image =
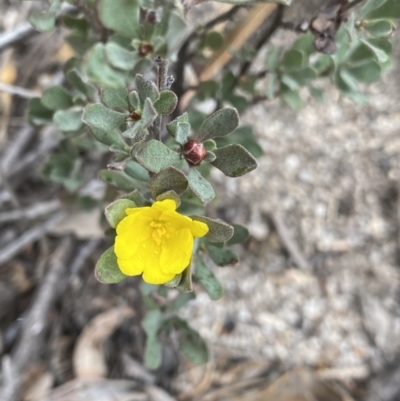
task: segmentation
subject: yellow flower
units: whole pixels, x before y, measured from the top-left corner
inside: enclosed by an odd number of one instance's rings
[[[157,201],[150,207],[127,208],[125,212],[127,216],[121,220],[116,229],[115,251],[119,268],[125,275],[132,276],[143,274],[144,281],[151,284],[163,284],[173,279],[176,275],[181,273],[190,263],[193,249],[194,237],[201,237],[207,234],[209,228],[206,224],[189,218],[176,212],[176,204],[174,200],[169,199],[161,201]]]

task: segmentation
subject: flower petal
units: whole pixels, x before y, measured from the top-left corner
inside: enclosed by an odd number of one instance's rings
[[[160,268],[163,273],[170,273],[179,274],[189,265],[193,249],[193,237],[189,229],[183,229],[181,230],[177,230],[164,240],[162,247],[160,261]]]
[[[190,230],[193,236],[196,237],[201,237],[205,236],[208,232],[209,231],[209,227],[205,223],[198,221],[193,220],[191,224]]]
[[[120,269],[125,275],[132,276],[138,275],[142,274],[143,270],[143,264],[138,260],[133,258],[131,259],[122,259],[118,258],[117,261],[118,265]]]
[[[169,211],[175,211],[176,209],[176,203],[174,200],[170,199],[166,199],[161,201],[156,201],[152,206],[151,208],[154,210]]]
[[[164,284],[171,280],[175,277],[175,274],[171,273],[172,274],[165,274],[158,270],[149,269],[145,269],[143,273],[143,280],[148,283],[157,285],[160,284]]]
[[[125,211],[127,215],[131,215],[142,212],[145,210],[149,210],[151,208],[149,207],[139,207],[135,208],[127,208]]]

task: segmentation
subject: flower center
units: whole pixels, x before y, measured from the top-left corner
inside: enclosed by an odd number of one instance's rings
[[[162,241],[163,237],[168,238],[169,238],[169,234],[167,232],[167,227],[171,224],[168,222],[161,221],[155,220],[157,221],[153,221],[150,223],[150,227],[153,228],[152,237],[152,239],[157,243],[155,244],[160,245]]]

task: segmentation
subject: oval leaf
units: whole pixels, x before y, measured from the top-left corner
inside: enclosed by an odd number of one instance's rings
[[[164,90],[160,92],[160,96],[158,100],[154,102],[154,107],[157,111],[160,114],[164,115],[168,115],[172,113],[175,109],[177,105],[178,101],[177,95],[173,92],[169,90]]]
[[[194,220],[199,221],[204,223],[208,225],[209,230],[205,237],[208,241],[212,242],[217,243],[225,242],[231,239],[234,234],[234,228],[230,225],[222,221],[212,219],[207,217],[195,215],[189,216]]]
[[[195,276],[197,279],[204,287],[212,300],[217,300],[221,298],[223,294],[223,288],[221,284],[214,274],[205,263],[201,257],[196,257],[196,265]]]
[[[44,106],[51,110],[55,110],[66,109],[70,108],[73,104],[71,94],[65,89],[61,86],[58,85],[51,87],[44,91],[42,95],[41,101]]]
[[[102,99],[105,104],[109,107],[113,108],[114,107],[120,108],[124,110],[129,110],[128,92],[125,86],[117,88],[111,87],[104,87],[102,90]]]
[[[173,191],[179,195],[183,193],[188,187],[188,181],[184,173],[172,166],[164,169],[152,177],[149,183],[150,188],[152,192],[154,198],[156,198],[160,195],[168,191]]]
[[[136,154],[136,158],[140,164],[150,171],[157,173],[163,169],[172,165],[180,160],[180,155],[177,153],[171,150],[166,146],[160,142],[156,140],[150,140],[141,147]]]
[[[118,283],[128,277],[120,271],[117,263],[117,259],[114,251],[114,247],[109,247],[101,256],[96,265],[95,270],[95,275],[96,279],[102,283],[107,284],[113,284]]]
[[[228,249],[218,248],[214,246],[209,245],[207,248],[208,253],[211,258],[217,266],[235,265],[239,261],[238,257],[235,253]]]
[[[237,144],[233,144],[219,149],[215,149],[213,152],[217,158],[210,164],[222,171],[226,176],[231,177],[239,177],[252,171],[257,167],[257,162],[255,158],[242,146]]]
[[[92,127],[99,129],[103,131],[111,131],[126,122],[128,115],[114,111],[107,108],[101,104],[93,104],[85,107],[83,114],[83,122]]]
[[[127,216],[126,212],[125,212],[127,208],[135,208],[136,204],[132,201],[128,199],[118,199],[107,206],[105,210],[105,216],[111,227],[116,228],[120,221]]]
[[[188,179],[189,185],[192,190],[199,199],[203,202],[210,201],[215,197],[215,193],[210,183],[206,180],[205,180],[197,169],[193,167],[189,169]]]
[[[239,123],[239,116],[237,110],[233,108],[225,108],[216,112],[206,119],[201,126],[197,134],[196,139],[201,142],[216,137],[220,137],[225,136],[231,133],[238,127]]]

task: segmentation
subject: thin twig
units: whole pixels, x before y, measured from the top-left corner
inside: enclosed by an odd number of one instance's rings
[[[29,99],[31,98],[40,97],[42,93],[35,91],[34,91],[20,87],[15,86],[6,84],[0,82],[0,92],[3,92]]]
[[[282,19],[284,12],[284,6],[280,4],[275,12],[273,21],[269,28],[265,32],[257,41],[255,45],[255,49],[257,53],[265,44],[267,44],[271,37],[281,25]],[[253,61],[255,58],[250,61],[246,61],[241,67],[240,72],[238,76],[237,81],[247,73],[251,66]]]
[[[157,64],[157,86],[160,91],[167,89],[169,84],[168,69],[169,61],[158,56],[155,60]],[[158,115],[155,121],[154,121],[152,129],[154,137],[160,141],[161,141],[162,120],[162,116]]]
[[[48,272],[36,296],[32,306],[23,325],[22,334],[11,362],[8,383],[3,387],[3,391],[0,395],[2,401],[14,401],[18,399],[24,372],[28,364],[32,362],[36,357],[48,323],[48,314],[54,302],[62,293],[60,284],[66,271],[67,262],[73,253],[74,243],[72,236],[67,236],[62,241],[52,258]]]
[[[41,32],[36,31],[34,27],[29,23],[26,22],[19,25],[11,31],[4,33],[0,35],[0,52],[5,49],[12,46],[16,45],[25,40]],[[73,14],[79,11],[76,7],[67,4],[63,4],[60,12],[57,17],[57,21],[63,16],[69,14]]]
[[[271,213],[270,217],[277,232],[284,246],[291,256],[296,264],[300,269],[306,270],[310,270],[310,266],[308,262],[298,246],[291,236],[282,218],[279,214],[275,213]]]
[[[0,223],[15,221],[23,219],[26,220],[30,220],[53,213],[61,207],[61,201],[57,200],[50,201],[38,203],[28,207],[28,208],[0,213]]]
[[[16,255],[24,248],[29,244],[36,241],[42,237],[47,231],[53,227],[65,216],[65,212],[58,212],[43,223],[35,226],[26,231],[19,237],[9,244],[0,250],[0,265],[1,265],[7,262]]]

